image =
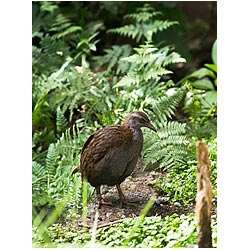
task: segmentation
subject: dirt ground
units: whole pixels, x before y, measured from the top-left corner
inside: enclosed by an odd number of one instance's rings
[[[186,206],[182,205],[178,202],[164,202],[164,193],[160,190],[149,184],[149,182],[154,180],[158,177],[164,177],[165,173],[159,172],[153,172],[149,170],[143,172],[140,167],[137,167],[133,174],[129,177],[121,184],[121,188],[127,200],[133,202],[133,205],[124,205],[120,208],[119,196],[115,186],[111,187],[107,186],[102,186],[101,192],[103,198],[107,201],[112,202],[112,206],[108,205],[102,205],[99,209],[98,228],[107,226],[115,223],[127,218],[132,218],[138,216],[147,203],[151,196],[156,198],[155,202],[146,216],[151,216],[158,215],[165,216],[170,215],[174,213],[181,214],[185,214],[194,211],[194,205]],[[87,226],[90,230],[93,226],[94,220],[97,207],[97,200],[95,194],[93,198],[89,203],[87,210]],[[79,215],[78,224],[81,228],[82,224],[81,218]]]

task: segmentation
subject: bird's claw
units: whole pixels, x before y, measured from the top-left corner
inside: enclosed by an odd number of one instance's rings
[[[106,205],[111,206],[113,205],[112,202],[106,201],[103,199],[102,199],[98,201],[98,209],[101,208],[102,205]]]

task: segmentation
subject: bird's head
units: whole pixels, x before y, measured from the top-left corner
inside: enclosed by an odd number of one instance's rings
[[[140,111],[133,111],[126,117],[124,122],[123,124],[132,127],[130,128],[140,129],[142,127],[146,127],[154,131],[155,132],[157,132],[155,127],[151,124],[149,119],[147,115],[144,112]]]

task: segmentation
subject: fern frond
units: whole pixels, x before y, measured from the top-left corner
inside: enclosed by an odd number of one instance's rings
[[[164,69],[165,68],[160,67],[156,67],[158,66],[150,68],[148,71],[145,72],[145,73],[142,80],[147,82],[152,79],[157,80],[162,76],[165,75],[173,73],[172,71]]]
[[[173,88],[168,90],[164,95],[160,97],[154,102],[152,106],[152,110],[147,111],[151,117],[154,117],[156,123],[160,126],[166,121],[167,121],[172,117],[180,103],[183,99],[184,98],[187,91],[188,90],[184,87],[180,88]]]
[[[73,204],[77,207],[79,207],[81,199],[81,178],[78,177],[80,176],[70,177],[73,168],[79,164],[80,154],[83,142],[84,142],[89,134],[93,132],[88,128],[84,127],[84,134],[81,128],[84,126],[83,122],[77,122],[72,129],[67,129],[62,135],[55,145],[55,148],[58,155],[60,155],[60,159],[55,170],[53,180],[50,184],[50,196],[55,202],[60,200],[66,195],[70,192],[70,196],[68,204]]]
[[[166,30],[174,25],[180,24],[176,21],[167,21],[169,20],[162,21],[160,20],[156,20],[150,24],[146,25],[143,26],[144,32],[143,30],[142,35],[144,35],[147,41],[151,41],[152,40],[152,36],[156,33],[160,31]]]
[[[60,13],[56,16],[56,17],[55,21],[49,31],[57,32],[57,33],[62,31],[66,29],[71,26],[71,23],[69,19],[64,15]]]
[[[157,134],[149,133],[145,131],[145,140],[143,153],[145,161],[148,163],[153,163],[158,162],[161,168],[166,169],[173,166],[177,164],[183,164],[185,165],[188,158],[191,155],[188,147],[189,143],[189,139],[187,135],[187,129],[186,124],[174,121],[170,121],[176,110],[179,107],[180,103],[184,98],[187,91],[188,90],[184,87],[180,88],[173,88],[168,90],[165,95],[161,96],[154,103],[153,101],[151,108],[146,110],[157,130]]]
[[[163,66],[165,66],[176,63],[185,63],[186,61],[186,59],[180,56],[180,54],[176,52],[172,52],[171,54],[167,55],[166,56],[164,63],[163,61]]]
[[[126,25],[122,27],[108,30],[108,33],[116,33],[120,35],[128,37],[134,39],[136,39],[137,43],[140,40],[143,34],[141,31],[140,33],[141,27],[140,25],[136,25],[130,24],[131,25]]]
[[[82,27],[78,26],[71,26],[69,27],[62,32],[59,33],[53,36],[54,38],[59,39],[66,37],[66,36],[75,32],[80,31],[82,32],[82,30],[83,32]]]
[[[144,4],[144,6],[139,8],[138,8],[136,13],[129,14],[124,17],[127,19],[131,19],[135,21],[135,22],[142,23],[149,21],[154,17],[160,15],[162,15],[162,12],[158,11],[155,11],[153,7],[152,7],[148,4]]]
[[[135,73],[130,72],[120,80],[114,87],[115,88],[125,86],[137,85],[140,83],[140,77]]]
[[[176,21],[169,21],[167,20],[163,21],[157,20],[149,24],[144,24],[146,23],[140,24],[134,24],[126,25],[122,27],[108,30],[108,33],[116,33],[122,36],[125,36],[134,39],[138,42],[143,38],[141,37],[145,37],[147,41],[151,41],[154,34],[160,31],[167,29],[172,26],[178,24],[178,22]]]
[[[177,164],[186,164],[189,156],[188,148],[189,142],[188,138],[186,134],[186,124],[179,123],[174,121],[170,122],[164,121],[164,119],[161,119],[163,123],[158,130],[157,134],[149,137],[149,133],[145,133],[145,140],[143,153],[143,157],[147,163],[154,163],[159,162],[159,167],[165,170]],[[157,127],[157,123],[154,123]]]
[[[156,82],[164,75],[172,73],[172,71],[166,69],[162,66],[165,64],[166,54],[159,52],[159,49],[155,47],[151,44],[146,44],[134,49],[136,53],[128,57],[121,58],[121,61],[125,61],[131,64],[130,70],[114,87],[128,86],[140,84],[147,83],[152,79],[152,82]]]
[[[40,188],[42,186],[41,183],[46,183],[46,169],[39,163],[35,161],[32,161],[32,187],[35,188]]]
[[[152,7],[147,4],[142,7],[143,8],[138,8],[136,12],[128,15],[124,18],[128,18],[132,19],[135,23],[134,24],[126,25],[122,27],[108,30],[108,33],[114,33],[134,39],[138,42],[143,38],[145,38],[147,42],[148,41],[152,41],[152,36],[157,32],[165,30],[174,25],[178,24],[178,22],[176,21],[172,21],[164,20],[166,21],[159,20],[155,20],[154,22],[153,18],[158,15],[162,14],[161,12],[157,11],[155,11]]]
[[[65,117],[63,111],[62,113],[61,109],[59,105],[56,111],[56,129],[59,134],[60,134],[65,131],[65,130],[67,126],[67,121]]]
[[[56,168],[57,154],[55,146],[56,145],[52,143],[52,144],[49,145],[48,152],[46,158],[46,174],[49,176],[53,176],[55,172]]]
[[[41,39],[40,45],[41,49],[34,46],[33,45],[32,51],[32,55],[33,59],[32,64],[33,73],[40,74],[44,74],[49,75],[53,72],[57,70],[63,63],[65,59],[69,54],[70,56],[70,49],[66,42],[62,40],[63,39],[57,41],[47,34]],[[48,61],[49,63],[49,68],[48,65]]]
[[[57,8],[58,10],[58,5],[52,2],[48,1],[43,1],[45,2],[41,2],[41,10],[43,11],[47,11],[53,13]]]
[[[104,50],[106,54],[105,55],[100,57],[100,56],[95,58],[100,66],[107,64],[107,71],[109,72],[117,66],[117,74],[119,74],[121,72],[126,72],[127,69],[128,71],[127,63],[121,61],[122,58],[129,56],[132,50],[131,46],[127,44],[125,45],[120,46],[116,45],[113,45],[111,49],[108,49]]]
[[[42,165],[35,161],[32,161],[32,200],[34,205],[43,205],[49,202],[49,200],[46,193],[47,187],[47,182],[46,167]]]

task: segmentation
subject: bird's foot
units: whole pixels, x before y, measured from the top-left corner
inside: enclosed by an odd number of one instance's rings
[[[113,205],[112,202],[106,201],[103,199],[102,199],[98,201],[98,209],[101,208],[102,205],[106,205],[111,206]]]
[[[129,201],[125,199],[121,199],[123,200],[120,199],[120,209],[121,207],[122,209],[123,205],[131,206],[135,206],[136,205],[136,201]]]
[[[131,205],[134,206],[136,205],[136,201],[128,201],[125,197],[121,189],[120,184],[116,184],[116,187],[118,191],[120,202],[120,208],[122,208],[123,204],[131,206]]]

